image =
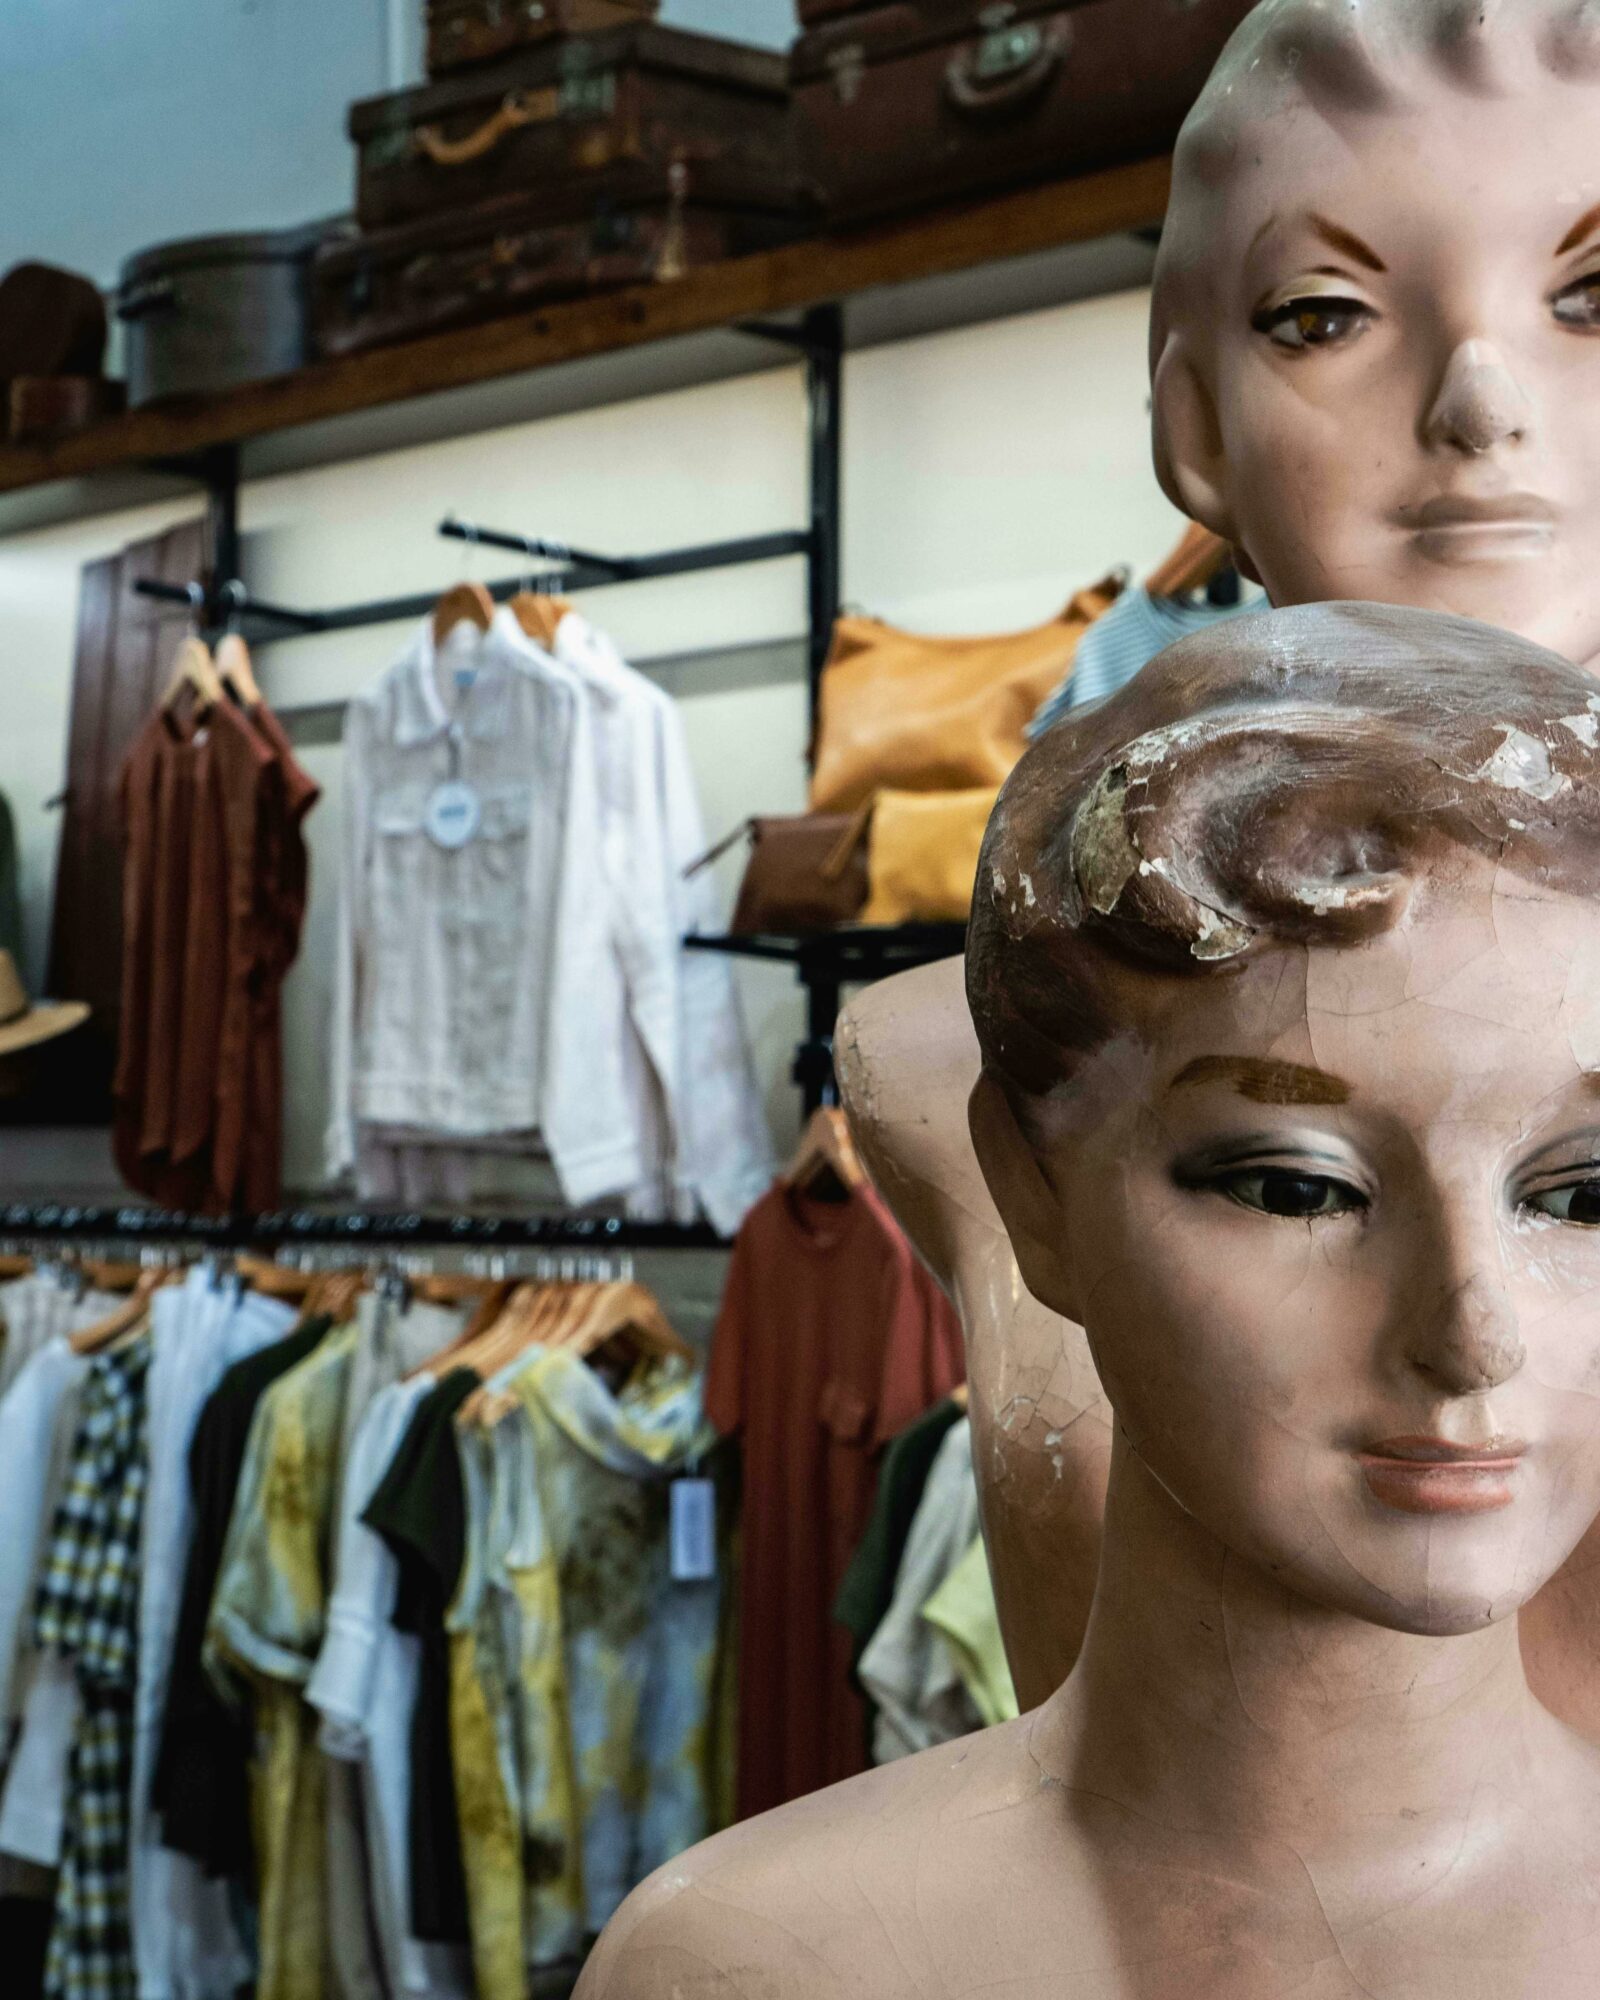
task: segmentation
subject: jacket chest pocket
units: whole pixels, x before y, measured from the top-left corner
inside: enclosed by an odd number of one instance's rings
[[[473,786],[479,816],[470,837],[457,846],[443,845],[433,836],[431,806],[439,784],[409,781],[386,788],[377,796],[373,819],[378,897],[387,907],[379,918],[408,928],[416,924],[420,910],[413,897],[434,905],[446,931],[465,924],[506,922],[511,917],[525,868],[532,812],[532,795],[528,784]]]

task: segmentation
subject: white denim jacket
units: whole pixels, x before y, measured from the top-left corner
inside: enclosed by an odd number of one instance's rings
[[[426,620],[405,655],[350,704],[345,727],[345,826],[335,1003],[330,1171],[349,1171],[357,1122],[417,1128],[466,1139],[539,1128],[570,1202],[583,1203],[632,1184],[643,1171],[629,1105],[585,1057],[584,1015],[616,971],[597,909],[604,907],[592,746],[586,702],[569,671],[510,646],[502,623],[483,634],[459,625],[438,655]],[[429,831],[430,801],[452,779],[470,787],[480,817],[476,833],[458,847],[441,846]]]

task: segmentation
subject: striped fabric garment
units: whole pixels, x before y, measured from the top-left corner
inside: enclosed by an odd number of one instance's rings
[[[1237,606],[1217,607],[1174,599],[1154,599],[1143,586],[1130,589],[1089,629],[1078,647],[1071,674],[1041,707],[1026,733],[1035,739],[1068,714],[1116,693],[1153,657],[1177,641],[1229,619],[1267,608],[1263,596]]]

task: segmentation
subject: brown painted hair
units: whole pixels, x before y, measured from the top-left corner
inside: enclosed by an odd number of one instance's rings
[[[1115,697],[1064,721],[1031,747],[1003,790],[984,841],[967,950],[968,997],[987,1067],[1014,1091],[1036,1096],[1059,1084],[1136,1013],[1173,997],[1173,981],[1224,976],[1262,950],[1287,944],[1328,947],[1357,943],[1397,924],[1441,845],[1466,849],[1546,887],[1588,894],[1600,888],[1600,691],[1585,673],[1551,653],[1480,623],[1386,605],[1311,605],[1230,622],[1169,648]]]

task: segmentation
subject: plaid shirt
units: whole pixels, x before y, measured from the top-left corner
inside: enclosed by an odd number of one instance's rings
[[[72,1659],[83,1702],[70,1760],[62,1860],[46,1969],[46,2000],[136,2000],[129,1891],[129,1843],[133,1762],[140,1538],[147,1467],[147,1381],[152,1349],[148,1326],[130,1344],[94,1358],[86,1382],[71,1462],[43,1564],[34,1613],[35,1643]]]

